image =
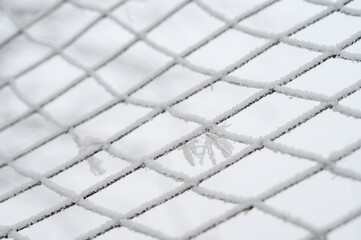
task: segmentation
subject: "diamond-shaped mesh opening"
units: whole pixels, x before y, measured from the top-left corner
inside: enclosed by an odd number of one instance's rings
[[[333,219],[338,218],[360,207],[360,202],[356,199],[359,199],[361,190],[361,184],[357,182],[339,177],[335,178],[331,173],[322,172],[301,183],[297,186],[282,193],[267,201],[268,204],[275,207],[296,217],[303,219],[316,227],[324,227],[332,223]],[[312,185],[317,191],[312,190],[308,185]],[[347,197],[349,194],[357,197],[355,198]],[[301,202],[298,200],[301,196],[303,200]],[[348,191],[351,187],[354,191]]]
[[[12,157],[18,155],[18,154],[23,155],[35,143],[48,136],[49,136],[57,130],[56,126],[47,120],[39,114],[34,114],[29,117],[16,124],[12,127],[6,129],[0,133],[0,140],[2,147],[0,153],[8,157]],[[22,138],[12,138],[12,136],[21,134]]]
[[[293,71],[298,69],[319,55],[318,53],[291,46],[281,43],[281,44],[274,46],[267,51],[240,68],[231,73],[232,76],[235,76],[243,79],[247,79],[260,82],[270,82],[278,80],[288,75],[288,74],[293,75]]]
[[[145,3],[141,1],[127,1],[121,6],[113,12],[113,15],[126,23],[130,25],[137,30],[141,30],[145,29],[164,16],[177,5],[182,2],[178,0],[174,1],[160,0],[148,1],[150,2]]]
[[[273,216],[256,209],[251,210],[251,211],[237,215],[236,217],[232,218],[207,232],[194,239],[209,239],[216,238],[220,236],[231,239],[234,238],[246,238],[252,240],[262,239],[273,238],[286,240],[291,239],[299,239],[307,236],[307,232],[300,228],[296,227]]]
[[[55,10],[46,16],[29,28],[29,34],[30,34],[40,41],[46,42],[55,46],[60,46],[66,43],[70,39],[77,35],[81,31],[86,28],[84,27],[95,18],[98,14],[78,8],[72,5],[65,3]]]
[[[323,112],[298,128],[294,129],[294,130],[278,139],[276,142],[290,146],[296,149],[300,149],[322,155],[327,157],[338,150],[341,150],[359,139],[359,133],[361,130],[360,120],[341,115],[330,110]]]
[[[8,44],[4,45],[4,46],[0,51],[0,66],[2,70],[0,74],[0,78],[12,77],[14,75],[19,75],[22,71],[26,71],[28,67],[33,67],[34,62],[38,61],[46,56],[50,52],[47,48],[36,43],[34,43],[21,36],[17,37]]]
[[[211,18],[193,3],[185,6],[185,7],[173,16],[163,23],[149,34],[149,38],[157,42],[161,45],[169,49],[179,53],[183,51],[199,41],[205,36],[211,33],[221,26],[221,22],[220,22],[215,19]]]
[[[40,223],[27,228],[19,233],[31,239],[51,239],[58,240],[70,237],[71,238],[75,238],[80,235],[84,234],[91,229],[99,225],[105,224],[108,218],[101,216],[77,206],[73,206],[53,216],[48,218]],[[44,236],[43,231],[50,231]],[[71,230],[68,230],[69,226],[71,226]],[[84,218],[87,221],[83,221]],[[48,230],[51,229],[51,231]]]
[[[225,1],[180,0],[174,1],[158,0],[54,1],[32,0],[21,4],[14,1],[2,1],[0,14],[0,239],[302,239],[360,239],[360,180],[361,125],[360,90],[361,35],[359,28],[361,19],[360,0],[318,1],[289,0]]]
[[[230,126],[226,130],[239,134],[255,137],[264,136],[271,133],[283,125],[292,120],[300,114],[304,113],[316,106],[317,103],[302,99],[289,97],[278,93],[274,93],[271,95],[267,96],[234,116],[228,119],[227,122]]]
[[[79,69],[72,65],[67,62],[60,57],[56,56],[56,57],[50,59],[43,63],[43,64],[21,76],[16,82],[17,89],[22,95],[27,97],[29,101],[40,105],[46,102],[56,94],[59,94],[73,84],[77,83],[79,78],[83,72]]]
[[[274,187],[298,174],[299,173],[315,165],[307,160],[293,157],[285,154],[275,153],[267,149],[263,149],[246,157],[241,161],[203,182],[200,186],[209,189],[231,195],[236,195],[242,197],[257,197],[268,191]],[[232,182],[237,182],[237,184],[232,184]],[[258,166],[262,166],[261,170]]]
[[[8,167],[3,167],[0,171],[0,177],[2,184],[0,195],[2,194],[6,195],[5,194],[15,188],[23,185],[31,180],[31,179],[22,175],[18,173],[14,170]]]
[[[136,43],[119,56],[112,61],[99,71],[99,75],[102,76],[107,83],[120,93],[125,93],[136,86],[144,80],[150,78],[154,74],[169,60],[165,55],[150,47],[143,43]]]
[[[65,199],[52,191],[43,186],[37,186],[32,189],[2,203],[0,210],[2,216],[8,216],[5,218],[1,218],[1,225],[10,225],[26,219],[40,213],[53,207],[61,203]]]
[[[254,37],[248,35],[232,29],[227,31],[218,37],[211,41],[211,42],[192,54],[187,58],[189,61],[197,65],[210,69],[221,70],[240,59],[253,50],[265,43],[265,40]],[[230,46],[226,48],[224,46]]]
[[[217,9],[217,11],[230,19],[234,18],[240,15],[240,14],[244,14],[248,12],[252,9],[256,7],[261,4],[262,4],[267,2],[264,0],[255,0],[251,2],[246,2],[234,0],[226,0],[222,1],[214,0],[209,0],[208,2],[207,0],[207,5],[203,5],[201,6],[205,6],[209,5],[209,9]],[[197,4],[202,2],[198,1],[200,2],[196,2]]]
[[[152,155],[157,151],[162,148],[167,148],[166,144],[167,145],[177,140],[184,135],[194,130],[199,125],[197,124],[188,122],[172,117],[168,112],[163,114],[159,115],[152,120],[138,128],[124,137],[118,141],[114,143],[114,147],[127,156],[128,156],[135,160]]]
[[[312,4],[310,4],[305,1],[289,0],[291,1],[282,1],[278,2],[261,12],[241,22],[240,25],[256,29],[262,31],[273,33],[281,33],[286,31],[298,24],[304,21],[304,19],[310,18],[319,13],[325,8]]]
[[[290,83],[286,86],[297,89],[321,94],[329,96],[332,96],[344,88],[346,88],[355,83],[361,78],[357,77],[361,75],[361,64],[346,60],[340,59],[331,59],[321,64],[319,67],[313,69],[307,73],[301,76]],[[342,78],[345,72],[350,73],[350,77],[346,78]],[[327,85],[327,87],[323,86]]]
[[[208,199],[195,193],[189,191],[174,198],[144,214],[134,219],[135,222],[140,223],[157,230],[167,233],[171,236],[182,236],[195,229],[209,220],[215,218],[223,212],[229,210],[233,204],[223,202],[218,200]],[[194,208],[190,209],[190,205],[194,205]]]
[[[135,215],[131,212],[137,212],[145,207],[147,202],[150,202],[158,197],[158,196],[168,192],[180,184],[176,182],[173,179],[165,177],[151,170],[141,169],[130,174],[119,181],[89,198],[90,201],[94,203],[117,212],[128,215]]]
[[[161,103],[166,102],[172,99],[176,96],[183,94],[188,90],[199,85],[201,83],[208,77],[192,70],[182,66],[176,65],[165,72],[157,78],[132,95],[134,98],[147,101]]]
[[[131,125],[136,121],[140,119],[150,112],[152,109],[144,107],[128,104],[120,103],[100,114],[90,120],[85,122],[74,129],[77,134],[80,138],[85,138],[93,136],[105,140],[113,136],[117,133],[121,131]]]
[[[102,88],[100,88],[98,84],[94,79],[90,78],[79,84],[52,102],[47,105],[44,110],[61,122],[68,124],[73,122],[74,120],[79,119],[85,115],[109,101],[113,97]],[[93,97],[96,96],[96,98]]]
[[[173,107],[176,111],[182,112],[188,114],[196,115],[210,120],[222,113],[230,109],[236,105],[241,101],[246,99],[256,92],[256,89],[241,87],[234,86],[230,84],[224,82],[220,82],[204,89],[195,95],[184,101],[178,104]]]
[[[361,20],[359,17],[351,16],[340,13],[334,13],[330,15],[330,16],[307,28],[294,35],[294,38],[299,40],[312,42],[318,44],[329,45],[331,46],[340,43],[348,38],[348,36],[352,35],[358,32],[359,30],[358,26],[361,24]],[[331,28],[326,26],[334,26]],[[349,27],[344,27],[346,25]]]
[[[29,153],[25,155],[20,157],[14,164],[21,166],[32,171],[38,172],[44,174],[52,171],[53,169],[58,168],[68,161],[76,157],[78,153],[78,148],[76,144],[70,135],[66,134],[62,134],[54,139],[39,147]]]
[[[80,37],[76,42],[66,49],[65,53],[69,55],[76,60],[81,63],[85,66],[90,67],[99,64],[103,60],[110,56],[116,51],[127,43],[132,39],[131,35],[117,24],[112,21],[108,19],[104,19],[98,23],[87,32]]]
[[[7,103],[6,105],[4,104],[1,109],[0,112],[0,122],[1,124],[5,124],[8,122],[12,121],[18,117],[20,117],[28,108],[19,98],[13,90],[9,87],[4,87],[0,92],[0,102]]]
[[[129,163],[120,159],[114,157],[104,152],[99,152],[93,156],[83,161],[63,172],[53,177],[52,180],[56,183],[66,188],[78,193],[101,181],[120,170],[122,170],[127,167]],[[77,180],[75,183],[73,180],[75,177]]]

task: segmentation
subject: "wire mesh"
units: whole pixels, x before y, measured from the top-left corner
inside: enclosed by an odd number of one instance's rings
[[[255,29],[241,23],[259,14],[286,0],[265,1],[230,19],[205,1],[179,1],[144,29],[140,30],[113,14],[130,1],[118,1],[106,8],[73,0],[59,1],[25,24],[20,24],[3,1],[3,10],[16,26],[17,30],[1,41],[0,49],[3,49],[20,37],[51,50],[24,68],[6,77],[0,83],[0,91],[10,88],[17,98],[27,106],[27,110],[4,122],[0,128],[0,134],[8,131],[36,115],[54,126],[55,130],[23,148],[16,149],[15,154],[9,155],[6,148],[2,148],[0,168],[14,171],[31,180],[14,187],[0,195],[0,206],[38,186],[43,186],[61,196],[63,200],[59,203],[12,225],[1,227],[0,238],[27,239],[23,231],[65,211],[74,205],[107,218],[105,222],[76,237],[80,239],[90,239],[104,235],[114,229],[123,228],[157,239],[189,239],[200,237],[243,213],[256,209],[306,232],[302,239],[326,239],[329,234],[358,219],[361,214],[361,206],[357,206],[320,228],[306,220],[281,210],[268,203],[270,199],[295,187],[322,172],[329,172],[339,177],[359,182],[361,175],[355,170],[345,168],[336,164],[360,150],[361,142],[360,136],[345,146],[336,146],[338,150],[325,157],[312,151],[302,150],[278,141],[281,137],[286,136],[323,114],[331,111],[353,119],[360,125],[361,110],[342,105],[341,101],[357,94],[361,86],[361,79],[343,86],[330,96],[306,90],[293,89],[288,85],[334,58],[357,63],[361,61],[361,55],[345,50],[360,41],[361,33],[358,29],[335,44],[330,46],[296,39],[294,35],[313,26],[337,13],[357,19],[361,18],[361,11],[350,7],[351,0],[337,1],[307,1],[308,6],[320,6],[320,11],[279,33]],[[204,187],[203,183],[243,160],[265,149],[302,159],[306,159],[315,164],[274,186],[270,186],[256,197],[249,198],[217,191]],[[133,220],[188,192],[204,197],[232,204],[229,209],[184,233],[176,236]],[[300,112],[291,120],[259,137],[248,136],[241,131],[237,133],[228,130],[222,124],[253,106],[277,94],[288,97],[317,103],[305,111]],[[89,198],[142,169],[149,169],[180,184],[153,198],[146,199],[143,203],[122,214],[90,201]],[[139,42],[171,59],[121,94],[102,76],[101,70],[117,58],[123,56]],[[165,114],[197,126],[193,129],[143,157],[130,156],[113,145]],[[165,46],[148,36],[190,5],[220,24],[216,29],[180,51],[171,50],[173,45]],[[132,36],[124,44],[99,62],[88,66],[69,54],[68,49],[104,19],[109,20]],[[265,82],[239,77],[231,73],[243,69],[251,62],[260,58],[279,45],[310,51],[317,55],[291,70],[285,65],[286,74],[274,81]],[[81,70],[81,74],[37,103],[33,102],[19,90],[20,78],[49,62],[57,56],[72,66]],[[29,33],[29,29],[66,5],[96,14],[94,18],[61,44],[56,45],[40,40]],[[263,41],[220,70],[193,63],[190,57],[229,32],[231,30]],[[47,110],[48,106],[84,82],[91,79],[112,97],[94,109],[68,123]],[[210,120],[195,114],[178,111],[176,106],[198,96],[207,89],[214,88],[218,83],[233,88],[241,87],[255,89],[248,97],[219,112]],[[160,103],[132,97],[167,73],[177,65],[207,77],[203,81],[183,91],[164,102]],[[100,180],[78,193],[56,183],[53,178],[74,168],[86,160],[95,174],[101,174],[103,170],[97,165],[95,155],[105,152],[128,163],[127,167],[115,170],[112,174]],[[150,109],[144,116],[133,121],[126,127],[121,127],[105,140],[95,136],[84,139],[78,136],[76,129],[123,103],[129,105]],[[43,173],[31,170],[15,162],[65,135],[69,135],[80,150],[76,156]],[[208,142],[206,148],[210,157],[214,157],[213,146],[227,155],[223,161],[213,158],[215,164],[193,177],[165,167],[157,161],[181,148],[186,154],[184,161],[194,165],[194,159],[205,157],[190,147],[197,147],[202,136]],[[225,142],[244,144],[244,148],[232,155],[227,150]],[[157,139],[155,135],[149,135],[150,139]],[[201,107],[212,108],[212,104]],[[212,98],[206,94],[206,100]]]

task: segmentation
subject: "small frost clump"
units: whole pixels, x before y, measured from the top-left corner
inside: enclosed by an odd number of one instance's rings
[[[102,144],[102,142],[99,138],[93,137],[85,137],[79,141],[80,146],[79,149],[79,153],[82,153],[86,151],[90,148],[94,146]],[[101,165],[102,161],[99,159],[93,156],[92,156],[88,158],[87,161],[89,164],[91,172],[95,175],[101,175],[106,172],[105,171],[102,167]]]
[[[229,141],[218,136],[214,134],[209,133],[205,133],[202,137],[192,140],[182,146],[183,153],[185,157],[191,166],[195,166],[194,157],[198,158],[201,165],[204,163],[204,158],[207,153],[213,164],[216,164],[216,160],[213,148],[213,146],[220,151],[225,158],[231,156],[232,152],[233,146]]]

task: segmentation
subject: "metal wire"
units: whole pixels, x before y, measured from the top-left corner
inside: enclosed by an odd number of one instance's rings
[[[322,4],[326,9],[281,34],[272,34],[240,26],[239,23],[281,1],[269,0],[240,15],[233,19],[228,19],[203,1],[197,0],[187,0],[181,2],[142,32],[138,32],[133,27],[113,16],[112,12],[127,2],[121,0],[106,10],[93,6],[82,4],[73,0],[58,2],[30,22],[22,26],[13,19],[19,30],[2,42],[0,49],[21,35],[30,41],[48,48],[52,51],[25,69],[0,84],[0,90],[8,86],[30,108],[26,112],[2,125],[0,129],[0,133],[11,128],[18,123],[37,113],[57,126],[57,131],[19,152],[11,160],[2,155],[3,162],[0,167],[8,167],[33,180],[0,195],[0,204],[17,196],[41,184],[67,199],[51,209],[46,209],[35,216],[11,226],[4,226],[0,232],[0,238],[11,237],[15,239],[23,239],[19,232],[72,206],[76,205],[111,219],[107,223],[79,237],[79,239],[90,239],[103,234],[115,228],[125,227],[137,232],[160,239],[173,239],[168,234],[155,231],[143,225],[130,220],[188,191],[192,191],[206,197],[236,204],[236,206],[215,220],[211,221],[178,238],[189,239],[198,236],[245,211],[255,208],[305,230],[309,233],[307,239],[325,239],[327,234],[353,220],[361,215],[361,206],[326,228],[318,229],[307,222],[282,213],[265,203],[266,200],[292,187],[322,171],[329,171],[341,177],[361,181],[360,175],[337,166],[334,164],[361,148],[361,139],[328,158],[324,159],[311,153],[295,151],[274,141],[328,109],[350,117],[360,119],[361,114],[358,110],[346,108],[338,103],[343,99],[361,89],[361,80],[331,97],[305,91],[291,89],[285,85],[331,58],[338,58],[360,62],[361,56],[343,51],[361,39],[361,30],[332,48],[292,39],[291,36],[336,12],[357,17],[361,17],[361,13],[345,6],[352,0],[346,0],[335,3],[328,2],[310,1],[310,4]],[[80,138],[72,130],[122,102],[153,109],[150,113],[118,132],[102,143],[42,175],[19,167],[14,162],[66,133],[70,134],[77,144]],[[310,160],[317,164],[312,167],[266,192],[256,199],[247,199],[235,198],[223,193],[214,192],[199,186],[202,182],[263,148]],[[302,99],[316,101],[320,103],[312,109],[260,139],[254,139],[222,130],[218,125],[228,119],[275,92]],[[148,202],[125,215],[120,215],[88,201],[89,197],[142,168],[149,168],[165,176],[183,182],[180,186]],[[156,160],[208,131],[224,138],[248,144],[246,148],[205,172],[193,178],[185,177],[175,172],[163,168]],[[200,126],[190,133],[141,160],[135,161],[117,152],[109,146],[128,135],[157,116],[166,112],[177,118],[198,123]],[[211,17],[221,20],[224,25],[178,55],[148,38],[147,34],[192,3]],[[172,59],[171,61],[121,96],[96,72],[134,46],[138,42],[142,42]],[[240,68],[250,61],[260,56],[278,43],[282,43],[292,46],[321,53],[318,57],[271,84],[261,83],[227,75],[233,71]],[[107,58],[92,68],[88,68],[78,61],[65,53],[65,49],[72,44],[105,18],[109,19],[130,33],[134,38]],[[226,112],[219,115],[211,121],[199,120],[170,108],[218,82],[223,82],[236,86],[242,86],[259,89],[256,93]],[[188,61],[186,57],[198,50],[231,28],[246,34],[267,40],[264,44],[234,63],[219,71],[198,66]],[[16,80],[45,63],[55,56],[59,56],[71,65],[84,71],[84,74],[73,81],[35,106],[17,90]],[[59,122],[44,110],[46,106],[88,78],[93,77],[98,84],[114,97],[113,99],[94,111],[66,126]],[[86,189],[81,194],[77,194],[54,183],[51,178],[75,166],[100,151],[105,151],[131,163],[128,167]],[[70,4],[77,8],[98,13],[98,17],[86,25],[75,35],[60,46],[53,46],[35,38],[27,33],[29,28],[64,5]],[[209,77],[206,81],[174,98],[166,104],[158,105],[129,98],[177,64]],[[11,13],[5,9],[10,17]]]

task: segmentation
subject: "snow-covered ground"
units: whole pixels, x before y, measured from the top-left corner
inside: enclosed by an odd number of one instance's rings
[[[0,239],[190,239],[304,239],[361,240],[361,89],[361,0],[331,0],[192,0],[102,0],[37,0],[21,1],[1,0],[0,6]]]

